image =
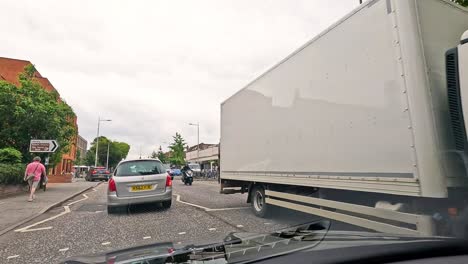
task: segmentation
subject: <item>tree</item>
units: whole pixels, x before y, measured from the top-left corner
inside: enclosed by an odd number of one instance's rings
[[[109,147],[109,168],[114,167],[118,164],[121,160],[126,158],[130,149],[130,145],[124,142],[113,141],[103,136],[99,137],[98,162],[98,166],[106,166],[108,145]],[[91,144],[91,148],[87,152],[85,161],[86,165],[90,166],[94,166],[95,162],[96,144],[96,137]]]
[[[465,7],[468,7],[468,0],[453,0],[451,1],[459,4]]]
[[[168,162],[167,158],[162,150],[162,148],[160,145],[157,153],[157,157],[162,163],[166,163]]]
[[[22,159],[22,157],[21,152],[13,148],[2,148],[4,149],[0,149],[0,163],[20,163]]]
[[[35,80],[34,75],[36,71],[33,65],[28,65],[20,75],[18,79],[20,84],[18,87],[5,81],[0,81],[0,148],[11,147],[16,149],[21,152],[23,161],[28,162],[31,158],[39,153],[29,153],[29,144],[31,139],[53,139],[57,140],[60,146],[56,152],[51,155],[49,161],[52,166],[61,160],[62,154],[68,152],[77,132],[74,122],[76,116],[72,109],[65,101],[61,99],[56,91],[47,91]],[[38,154],[43,158],[48,154]]]
[[[169,147],[170,151],[171,149],[172,154],[169,160],[172,164],[180,166],[185,164],[185,154],[184,150],[186,145],[185,141],[179,133],[175,133],[177,134],[173,137],[174,141]]]

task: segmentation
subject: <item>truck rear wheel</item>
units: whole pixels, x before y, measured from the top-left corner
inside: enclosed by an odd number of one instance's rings
[[[267,203],[266,205],[265,194],[265,190],[263,186],[255,186],[252,191],[251,194],[251,203],[252,209],[255,215],[263,218],[268,216],[269,214],[269,207]]]

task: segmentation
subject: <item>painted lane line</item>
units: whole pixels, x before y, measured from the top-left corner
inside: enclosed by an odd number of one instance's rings
[[[66,205],[69,206],[70,206],[74,204],[88,199],[89,197],[88,198],[87,194],[81,194],[85,197],[84,198],[74,201]],[[90,190],[94,192],[98,191],[94,188],[92,189]]]
[[[182,235],[186,234],[186,232],[180,232],[177,234]]]
[[[13,259],[18,257],[21,255],[11,255],[13,256],[8,256],[7,259]]]
[[[95,213],[100,213],[105,211],[95,211]]]
[[[181,200],[181,196],[177,194],[176,195],[176,201],[181,203],[189,205],[194,207],[199,208],[208,212],[215,211],[221,211],[232,210],[247,209],[251,207],[241,207],[227,208],[223,208],[213,209],[209,208],[199,205],[191,203],[186,202]]]
[[[207,230],[211,231],[215,231],[217,229],[215,228],[210,228]]]
[[[224,208],[210,209],[206,211],[220,211],[235,210],[246,209],[250,209],[250,207],[235,207],[231,208]]]
[[[150,236],[147,236],[143,237],[143,239],[150,239],[152,237]]]
[[[63,215],[67,214],[71,212],[69,206],[64,206],[64,212],[59,213],[59,214],[43,220],[28,226],[18,229],[15,230],[15,232],[28,232],[24,230],[26,230],[30,228],[38,225],[49,221],[57,218]]]
[[[64,252],[69,250],[69,248],[67,247],[65,248],[59,249],[59,252]]]
[[[271,223],[267,222],[265,222],[264,225],[271,225]]]
[[[235,227],[241,228],[245,226],[242,225],[238,225]]]
[[[105,242],[101,243],[101,245],[108,245],[112,243],[110,242]]]
[[[88,196],[85,194],[83,194],[84,198],[74,201],[66,205],[69,206],[70,206],[74,204],[88,199]]]
[[[202,206],[186,202],[180,200],[180,195],[177,194],[176,197],[177,195],[176,201],[181,203],[189,205],[195,207],[202,209],[206,211],[210,210],[211,209],[203,206]]]
[[[19,232],[30,232],[44,230],[49,230],[53,228],[52,226],[48,226],[46,227],[37,228],[31,229],[26,229]]]
[[[51,227],[45,227],[41,228],[31,229],[30,228],[35,226],[49,221],[57,218],[63,215],[70,213],[71,211],[69,207],[70,206],[74,204],[85,200],[89,198],[86,194],[83,194],[84,198],[81,199],[70,203],[68,205],[64,206],[64,212],[59,213],[59,214],[46,219],[31,225],[18,229],[15,230],[15,232],[27,232],[43,230],[48,230],[53,228]],[[96,189],[92,189],[93,191],[97,191]]]

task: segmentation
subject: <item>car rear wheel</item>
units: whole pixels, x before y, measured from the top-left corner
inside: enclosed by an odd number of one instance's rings
[[[168,209],[170,208],[172,204],[172,200],[168,200],[170,201],[164,201],[162,202],[162,206],[164,209]]]

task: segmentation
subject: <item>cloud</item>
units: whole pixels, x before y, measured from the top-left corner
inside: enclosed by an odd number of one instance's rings
[[[357,1],[340,0],[334,1],[250,1],[246,0],[212,1],[24,1],[8,0],[2,4],[2,10],[9,10],[0,16],[2,27],[2,44],[0,48],[0,56],[31,60],[41,73],[48,78],[77,113],[80,134],[90,141],[95,137],[98,114],[114,121],[102,125],[102,134],[116,140],[128,142],[131,146],[130,157],[137,157],[141,146],[143,154],[147,155],[164,141],[170,141],[175,132],[180,132],[189,144],[197,144],[196,128],[187,123],[200,121],[200,141],[210,143],[219,142],[219,104],[250,81],[357,6]]]

